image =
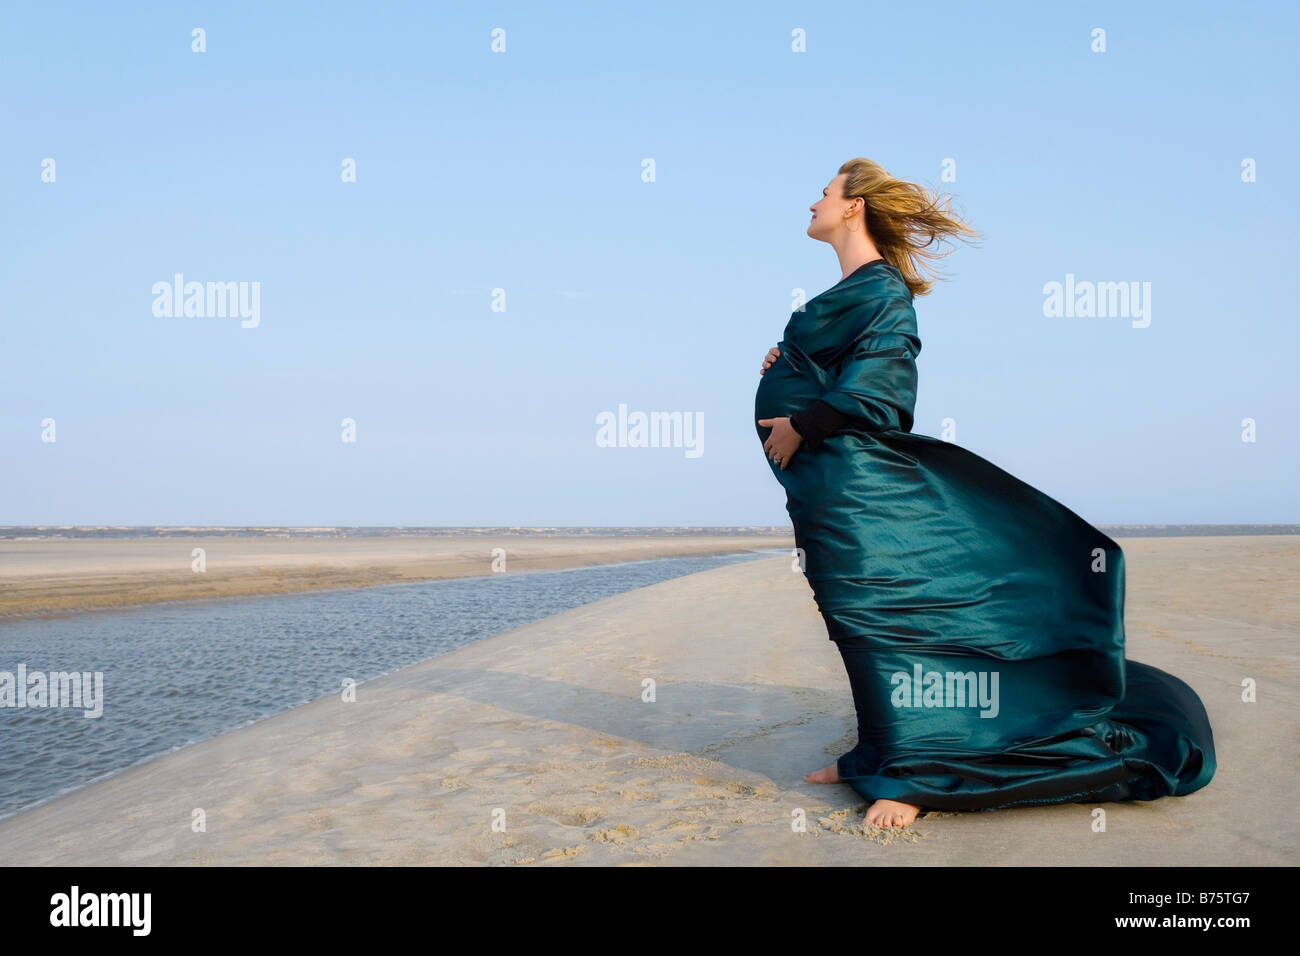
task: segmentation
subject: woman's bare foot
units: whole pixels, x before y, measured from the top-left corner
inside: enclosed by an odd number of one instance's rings
[[[866,816],[866,821],[880,827],[896,826],[905,827],[915,820],[920,808],[906,803],[883,799],[878,799],[868,809]]]
[[[809,773],[804,778],[805,782],[814,783],[835,783],[840,782],[840,778],[838,774],[838,761],[825,768]]]
[[[888,827],[892,826],[903,827],[910,825],[918,815],[920,807],[892,800],[880,799],[873,802],[866,813],[866,822],[881,827]],[[817,784],[839,782],[838,761],[826,767],[808,774],[804,778],[805,782]]]

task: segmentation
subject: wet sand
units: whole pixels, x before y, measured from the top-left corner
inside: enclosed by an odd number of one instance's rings
[[[815,865],[1296,865],[1300,849],[1290,798],[1300,787],[1295,741],[1300,738],[1300,536],[1119,539],[1127,558],[1128,656],[1177,674],[1202,696],[1213,724],[1219,768],[1214,781],[1192,796],[1106,805],[1106,831],[1093,832],[1092,806],[1071,804],[988,812],[926,815],[902,832],[862,828],[863,801],[847,785],[805,785],[801,776],[852,746],[855,719],[846,676],[804,580],[784,556],[737,564],[653,585],[568,611],[360,685],[355,703],[326,698],[190,747],[0,822],[3,861],[10,864],[112,864]],[[1258,703],[1241,701],[1244,678],[1258,682]],[[645,680],[655,681],[655,701],[642,700]],[[191,825],[201,809],[206,829]]]
[[[205,536],[181,538],[0,540],[0,619],[92,610],[163,602],[204,600],[494,574],[494,548],[504,548],[506,571],[550,570],[667,557],[737,553],[750,550],[793,547],[793,536],[661,536],[597,537],[380,537],[288,539]],[[204,571],[194,571],[195,548],[204,549]]]

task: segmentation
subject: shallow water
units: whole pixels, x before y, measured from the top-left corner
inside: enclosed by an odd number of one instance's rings
[[[362,682],[582,604],[691,573],[786,552],[765,550],[732,555],[667,558],[555,571],[528,572],[313,593],[90,613],[56,619],[0,623],[0,671],[16,675],[21,663],[31,672],[102,672],[102,717],[86,717],[84,707],[0,707],[0,818],[140,762],[341,690],[344,678]]]

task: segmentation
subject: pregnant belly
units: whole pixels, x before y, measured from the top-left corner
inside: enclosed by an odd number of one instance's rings
[[[761,378],[755,397],[755,419],[787,417],[800,410],[822,395],[824,391],[819,384],[808,376],[797,371],[783,358],[779,358]],[[765,442],[771,431],[770,427],[756,425],[761,443]]]

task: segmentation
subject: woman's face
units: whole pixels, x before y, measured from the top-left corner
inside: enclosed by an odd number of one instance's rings
[[[845,213],[850,207],[850,201],[843,199],[843,188],[848,176],[847,172],[838,175],[827,184],[820,199],[809,208],[813,214],[806,233],[812,238],[828,241],[837,231],[847,229]]]

